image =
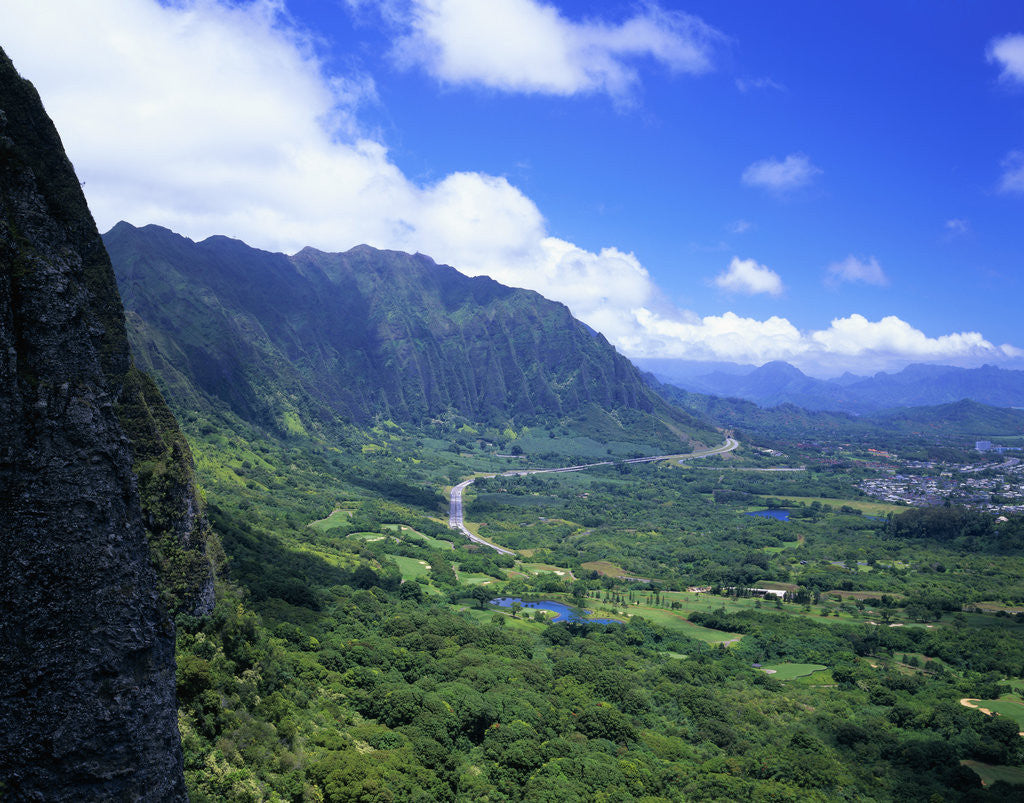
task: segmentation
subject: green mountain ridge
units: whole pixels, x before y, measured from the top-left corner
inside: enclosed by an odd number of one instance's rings
[[[660,429],[660,439],[675,449],[718,439],[711,425],[666,403],[646,386],[636,368],[600,335],[573,318],[568,308],[530,291],[506,287],[486,277],[469,278],[426,257],[360,246],[338,255],[307,248],[291,257],[251,248],[240,241],[218,236],[196,243],[157,226],[137,228],[122,222],[105,235],[126,308],[131,341],[139,362],[161,380],[172,402],[191,410],[221,405],[248,422],[287,434],[329,430],[343,421],[363,425],[375,419],[420,423],[454,412],[472,421],[529,423],[569,416],[584,420],[597,411],[624,416],[617,425]]]

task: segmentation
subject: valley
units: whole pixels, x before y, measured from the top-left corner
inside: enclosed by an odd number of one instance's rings
[[[577,340],[573,321],[538,300],[507,314],[543,320],[549,338],[580,355],[569,361],[545,352],[532,335],[510,346],[505,331],[480,322],[454,340],[507,364],[502,375],[543,374],[551,393],[527,403],[517,382],[502,380],[486,397],[463,368],[480,361],[459,344],[439,369],[420,355],[451,348],[435,338],[394,339],[421,314],[413,283],[376,320],[346,318],[348,344],[380,355],[375,375],[386,395],[344,396],[330,375],[354,370],[337,357],[325,299],[323,331],[282,326],[269,310],[228,292],[212,267],[197,312],[215,294],[232,312],[227,321],[260,321],[219,330],[232,348],[199,337],[205,318],[158,312],[148,259],[166,265],[177,246],[195,258],[195,247],[159,231],[122,229],[108,237],[118,261],[132,338],[180,417],[227,561],[212,617],[178,616],[179,697],[187,782],[193,799],[219,799],[249,787],[267,798],[373,799],[376,789],[410,800],[772,799],[797,801],[923,798],[985,799],[981,779],[1010,778],[1024,759],[1024,739],[960,699],[1003,700],[1024,675],[1024,522],[958,506],[915,507],[902,498],[881,502],[870,493],[902,471],[950,473],[987,481],[1011,470],[1006,458],[967,447],[998,420],[984,408],[958,406],[905,414],[906,427],[862,420],[846,429],[842,416],[705,401],[646,383],[589,333]],[[505,314],[491,304],[509,297],[502,287],[469,285],[438,267],[447,288],[437,299],[461,325]],[[406,257],[363,249],[345,259],[399,266]],[[233,244],[226,260],[271,260]],[[605,390],[608,376],[619,375],[629,392]],[[321,255],[305,265],[334,266],[337,256]],[[229,387],[212,379],[225,371],[239,381]],[[992,783],[991,794],[1007,795],[1006,780]],[[924,419],[937,435],[914,431]],[[785,511],[779,520],[748,514]]]
[[[514,554],[510,551],[483,539],[466,528],[463,518],[463,493],[478,477],[473,477],[459,483],[451,488],[449,499],[449,527],[459,530],[472,542],[490,547],[500,554]],[[621,466],[662,461],[674,461],[680,464],[684,461],[732,452],[740,443],[730,436],[719,446],[697,451],[686,455],[664,455],[649,457],[632,458],[620,461]],[[614,461],[606,461],[598,463],[583,464],[554,468],[512,470],[499,475],[482,474],[480,478],[487,479],[496,476],[508,477],[550,473],[560,473],[582,471],[593,468],[615,465]]]
[[[363,165],[356,202],[331,211],[321,230],[361,230],[364,200],[382,220],[364,231],[370,243],[431,243],[468,261],[469,276],[424,254],[368,246],[276,253],[221,234],[195,240],[161,226],[118,223],[100,237],[79,179],[36,92],[0,50],[0,560],[2,566],[0,800],[158,800],[215,803],[574,803],[1008,801],[1024,799],[1024,418],[1024,370],[910,363],[908,358],[1021,365],[1023,350],[970,332],[930,335],[888,312],[877,322],[843,308],[824,329],[780,317],[803,285],[822,311],[891,286],[877,259],[803,254],[787,276],[738,255],[714,278],[702,258],[739,247],[663,244],[663,271],[702,264],[702,288],[737,305],[722,314],[684,310],[695,289],[664,291],[631,250],[589,251],[555,235],[539,208],[504,176],[467,171],[413,182],[365,131],[342,170],[334,158],[358,131],[359,94],[378,101],[372,77],[323,83],[315,31],[300,30],[285,5],[208,3],[148,9],[181,42],[201,30],[223,66],[238,56],[216,47],[235,27],[263,34],[237,51],[275,64],[254,72],[265,94],[203,103],[172,136],[229,106],[238,117],[235,159],[281,160],[275,172],[292,173],[295,155],[324,171],[322,183],[347,187],[349,163]],[[511,21],[526,8],[549,29],[541,44],[554,52],[529,92],[608,94],[618,118],[589,118],[588,145],[636,111],[630,91],[642,73],[619,58],[651,57],[695,82],[727,35],[684,12],[643,3],[625,23],[568,20],[557,8],[525,2],[501,11]],[[738,188],[774,208],[840,195],[844,177],[822,148],[819,168],[803,152],[729,168],[732,183],[695,171],[683,181]],[[269,182],[255,207],[221,153],[185,170],[169,155],[165,173],[204,179],[202,204],[177,220],[212,228],[219,183],[240,195],[231,220],[277,222],[272,195],[302,196],[299,218],[321,215],[317,189]],[[271,101],[278,71],[298,108],[322,97],[303,141],[251,148],[243,107]],[[794,254],[802,241],[764,211],[735,220],[735,199],[695,224],[764,245],[770,228]],[[831,370],[876,362],[901,370],[818,380],[771,356],[759,367],[728,362],[755,354],[798,358]],[[730,81],[745,100],[806,91],[765,78]],[[592,187],[601,225],[616,233],[639,196],[602,202]],[[85,46],[100,56],[142,42],[114,27]],[[535,84],[563,60],[594,86]],[[566,303],[488,277],[530,274],[531,287],[558,288]],[[948,251],[953,237],[986,235],[959,218],[944,221]],[[132,172],[160,184],[121,148],[117,186]],[[70,119],[101,120],[105,104],[91,102]],[[411,52],[425,33],[416,23],[397,43]],[[274,138],[291,119],[268,103]],[[914,236],[935,241],[945,210]],[[423,157],[411,143],[394,151],[413,164]],[[552,164],[517,167],[538,182]],[[651,355],[639,367],[613,344]],[[457,132],[447,118],[438,130],[457,148]],[[212,10],[223,16],[215,31],[198,23]],[[174,207],[155,191],[145,210]],[[946,290],[938,260],[930,291]],[[696,144],[675,138],[672,160]],[[452,79],[445,104],[466,90]],[[577,123],[567,114],[544,133]]]

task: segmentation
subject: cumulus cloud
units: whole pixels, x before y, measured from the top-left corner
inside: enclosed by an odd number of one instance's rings
[[[1001,69],[1000,79],[1006,81],[1016,83],[1024,83],[1024,34],[1010,34],[993,40],[990,44],[987,53],[987,62],[997,64]]]
[[[201,0],[162,5],[148,0],[106,0],[90,5],[66,1],[58,13],[27,0],[5,0],[4,45],[22,72],[36,83],[78,169],[101,231],[123,218],[137,224],[158,223],[195,239],[225,233],[264,249],[294,251],[309,244],[330,251],[362,244],[426,253],[471,275],[487,274],[506,284],[529,287],[568,304],[576,314],[610,336],[631,326],[629,310],[656,296],[654,284],[635,256],[612,247],[591,252],[551,235],[537,205],[504,178],[468,171],[454,173],[426,186],[412,181],[392,162],[384,144],[359,134],[358,104],[375,99],[369,78],[326,75],[306,37],[289,25],[276,3],[266,0],[243,5]]]
[[[445,83],[476,85],[504,91],[561,95],[602,92],[619,99],[627,97],[638,81],[635,63],[643,59],[652,60],[674,72],[701,73],[711,69],[713,46],[722,36],[698,18],[647,3],[631,18],[617,24],[596,20],[577,22],[565,18],[555,6],[533,0],[412,0],[388,16],[400,20],[404,32],[396,43],[393,54],[400,65],[421,68]]]
[[[832,286],[837,286],[845,282],[869,284],[879,286],[885,286],[890,282],[874,256],[870,257],[865,261],[850,255],[844,260],[830,264],[827,269],[826,283]]]
[[[635,357],[672,357],[693,360],[722,360],[758,364],[771,360],[785,360],[812,374],[834,375],[846,370],[858,371],[900,368],[912,362],[976,365],[986,361],[999,362],[1024,356],[1024,351],[1008,344],[994,345],[977,332],[963,332],[930,337],[896,316],[887,316],[876,322],[857,314],[832,320],[827,329],[802,331],[784,318],[774,316],[764,321],[739,316],[730,312],[717,316],[678,318],[665,316],[645,308],[636,311],[643,337],[630,344]]]
[[[776,192],[786,192],[807,186],[822,170],[815,166],[805,154],[789,154],[785,159],[770,158],[753,163],[746,168],[742,175],[742,182],[749,186],[761,188]]]
[[[753,259],[742,260],[737,257],[733,257],[728,268],[714,279],[714,284],[725,290],[747,294],[756,294],[765,293],[776,296],[782,294],[783,286],[780,276],[765,265],[760,265]]]
[[[976,357],[998,362],[1012,347],[994,347],[974,332],[929,339],[896,318],[873,324],[854,315],[819,333],[801,331],[781,316],[760,321],[728,313],[703,318],[662,304],[657,286],[635,255],[614,246],[591,251],[552,235],[537,204],[504,178],[466,170],[427,184],[411,180],[394,164],[384,144],[360,132],[359,105],[376,100],[369,76],[326,74],[310,39],[291,25],[275,0],[241,3],[224,0],[98,0],[94,2],[5,0],[0,42],[23,74],[36,84],[76,166],[101,231],[124,219],[139,225],[156,222],[195,239],[225,233],[262,248],[292,252],[306,245],[338,251],[360,243],[426,253],[471,275],[487,274],[506,284],[530,288],[561,302],[629,355],[753,361],[785,358],[807,367],[817,360],[832,367],[845,359],[856,369],[881,367],[879,360],[907,356],[943,360]],[[734,259],[722,280],[733,289],[772,293],[782,288],[778,275],[753,261]]]
[[[999,188],[1002,192],[1011,193],[1019,193],[1024,192],[1024,151],[1015,150],[1009,153],[1002,163],[1003,173],[1000,180]]]

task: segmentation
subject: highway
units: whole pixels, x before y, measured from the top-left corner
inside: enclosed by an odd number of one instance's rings
[[[739,442],[731,437],[727,437],[725,442],[719,446],[685,455],[663,455],[628,459],[620,461],[606,461],[555,468],[511,470],[500,474],[481,475],[486,477],[503,476],[524,476],[533,474],[574,472],[602,466],[609,466],[617,464],[635,464],[667,460],[673,460],[681,463],[685,460],[701,458],[733,451],[739,446]],[[465,525],[463,511],[463,493],[468,486],[474,482],[475,478],[470,478],[452,487],[450,494],[449,527],[460,531],[472,542],[491,548],[501,554],[514,555],[513,551],[489,542],[472,533]]]

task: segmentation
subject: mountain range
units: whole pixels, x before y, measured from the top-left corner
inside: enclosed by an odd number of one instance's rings
[[[714,371],[701,374],[693,362],[667,360],[637,359],[636,364],[664,382],[691,392],[744,399],[764,407],[791,404],[810,410],[825,410],[864,414],[892,408],[941,405],[967,399],[997,407],[1024,407],[1024,372],[987,365],[973,369],[925,364],[913,364],[894,374],[880,372],[870,377],[859,377],[849,374],[833,379],[819,379],[808,376],[792,365],[781,361],[769,362],[759,367],[717,364]]]
[[[377,419],[422,423],[454,412],[472,421],[529,423],[541,419],[611,415],[622,427],[637,419],[660,428],[667,442],[718,440],[712,425],[668,404],[648,387],[638,370],[602,336],[575,319],[566,307],[531,291],[509,288],[485,277],[469,278],[426,257],[360,246],[341,254],[307,248],[292,256],[258,250],[220,235],[198,243],[157,226],[136,227],[121,222],[104,236],[127,312],[129,335],[139,364],[159,378],[171,402],[181,409],[226,408],[247,422],[285,434],[322,430],[342,422],[361,424]]]

